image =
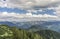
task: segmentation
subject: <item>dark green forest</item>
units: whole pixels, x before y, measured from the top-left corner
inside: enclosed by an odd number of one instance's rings
[[[34,32],[32,32],[34,31],[30,32],[26,30],[21,29],[14,27],[10,27],[7,25],[0,25],[0,39],[60,39],[60,33],[56,32],[57,31],[47,30],[42,30]]]

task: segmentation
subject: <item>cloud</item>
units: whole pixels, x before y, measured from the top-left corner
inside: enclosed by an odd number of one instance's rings
[[[60,17],[60,4],[59,6],[54,8],[54,9],[56,12],[54,13],[58,14],[56,15]]]
[[[59,17],[55,16],[46,14],[42,15],[41,14],[37,15],[32,14],[32,13],[20,14],[12,12],[12,13],[5,12],[1,12],[0,15],[0,21],[19,21],[17,22],[26,21],[34,21],[47,20],[55,20]]]
[[[4,7],[3,6],[10,8],[16,8],[29,9],[36,9],[49,7],[58,5],[59,3],[60,5],[60,0],[8,0],[4,1],[0,0],[0,6]]]
[[[31,13],[27,13],[25,14],[31,17],[40,17],[43,18],[41,17],[48,18],[50,17],[51,18],[57,18],[57,16],[45,14],[44,15],[40,14],[36,15]]]
[[[18,21],[23,20],[33,20],[31,21],[43,19],[46,20],[44,19],[49,20],[50,18],[50,20],[54,19],[52,20],[58,20],[59,19],[60,20],[59,16],[60,18],[60,7],[58,7],[60,3],[60,0],[5,0],[7,1],[0,0],[0,7],[14,8],[23,9],[27,10],[26,9],[28,10],[28,13],[24,14],[18,14],[13,12],[11,13],[5,12],[1,12],[0,14],[1,18],[0,16],[1,19],[0,20],[10,20],[15,21],[13,20],[17,21],[16,20]],[[55,15],[43,14],[44,15],[40,14],[36,15],[31,12],[33,12],[37,13],[37,11],[41,12],[45,9],[51,10],[52,9],[56,11],[56,12],[53,13],[57,15],[56,17]]]

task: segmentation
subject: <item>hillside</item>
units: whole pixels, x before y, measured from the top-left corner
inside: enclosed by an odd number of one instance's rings
[[[15,27],[10,27],[7,25],[0,25],[0,39],[59,39],[60,37],[60,33],[50,30],[42,30],[34,32],[29,32],[25,30],[19,29]]]
[[[42,30],[34,32],[40,34],[40,36],[46,37],[43,39],[60,39],[60,33],[55,32],[57,31],[47,30]]]

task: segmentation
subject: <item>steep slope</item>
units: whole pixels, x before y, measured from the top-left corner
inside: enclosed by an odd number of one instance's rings
[[[60,39],[60,33],[55,32],[57,31],[47,30],[41,30],[34,33],[36,33],[41,34],[39,35],[44,37],[44,39]]]
[[[13,33],[7,25],[0,25],[0,39],[6,39],[4,38],[9,39],[9,38],[12,39]]]
[[[0,39],[60,39],[60,33],[50,30],[42,30],[34,32],[29,32],[25,30],[19,29],[15,27],[10,27],[7,25],[0,25]]]

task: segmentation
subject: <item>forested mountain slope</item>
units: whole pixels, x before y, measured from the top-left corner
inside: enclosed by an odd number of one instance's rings
[[[60,39],[60,33],[54,31],[48,30],[42,30],[34,32],[29,32],[26,30],[19,29],[15,27],[10,27],[7,25],[0,25],[0,39]]]

